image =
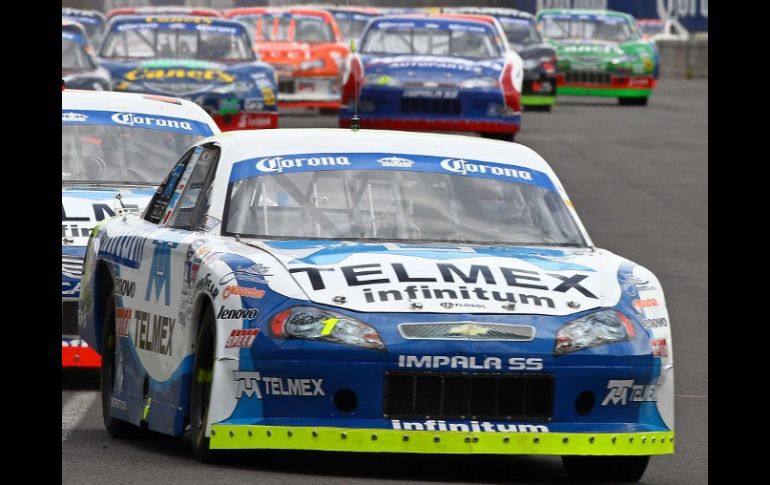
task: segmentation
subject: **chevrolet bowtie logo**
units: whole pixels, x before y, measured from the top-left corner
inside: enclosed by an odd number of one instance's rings
[[[476,337],[480,336],[485,335],[489,332],[489,328],[485,326],[474,324],[463,324],[455,326],[450,329],[449,334],[453,336],[458,335],[456,336]]]

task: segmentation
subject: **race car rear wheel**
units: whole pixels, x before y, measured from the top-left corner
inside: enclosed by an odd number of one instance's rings
[[[618,98],[619,105],[636,106],[646,106],[648,102],[648,97],[627,97],[623,98]]]
[[[112,417],[112,404],[116,373],[115,364],[116,343],[115,328],[115,301],[114,292],[110,289],[105,305],[101,351],[102,363],[100,371],[100,383],[103,419],[104,425],[108,433],[112,438],[123,439],[135,437],[141,434],[141,429],[128,422]]]
[[[550,112],[552,109],[552,105],[529,105],[524,107],[525,111],[540,112]]]
[[[199,460],[206,463],[211,463],[217,461],[219,457],[216,451],[210,449],[210,438],[205,436],[206,426],[208,419],[208,412],[210,403],[215,353],[215,342],[216,338],[215,319],[210,306],[205,309],[196,344],[196,351],[193,370],[191,392],[190,419],[193,451]]]
[[[649,456],[562,456],[564,467],[571,476],[576,479],[592,481],[617,481],[636,482],[640,480],[646,470],[649,460]]]

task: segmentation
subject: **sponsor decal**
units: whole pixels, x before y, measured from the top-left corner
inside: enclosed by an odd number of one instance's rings
[[[426,355],[422,356],[410,355],[399,355],[398,362],[398,367],[403,368],[446,369],[446,368],[457,369],[484,370],[543,370],[543,358],[510,357],[505,361],[506,367],[503,366],[504,359],[496,357],[484,357],[453,355],[455,356],[433,355]]]
[[[142,261],[144,246],[144,242],[148,232],[137,229],[125,228],[115,235],[111,235],[101,242],[99,249],[99,256],[105,259],[133,269],[139,269]]]
[[[203,289],[210,294],[212,298],[216,298],[219,294],[219,290],[214,283],[210,278],[210,273],[197,283],[197,286]]]
[[[176,322],[176,319],[160,315],[151,314],[147,312],[136,309],[134,312],[134,344],[136,348],[145,350],[163,355],[173,356],[172,352],[173,334]]]
[[[147,23],[178,23],[209,24],[213,24],[213,19],[209,17],[181,16],[148,16],[143,20]]]
[[[404,90],[403,97],[408,98],[432,98],[453,99],[457,98],[459,94],[458,90],[437,89],[423,88],[413,88]]]
[[[260,372],[242,371],[233,371],[234,380],[238,383],[235,398],[240,399],[245,396],[247,398],[255,397],[261,400],[264,395],[309,397],[322,396],[326,395],[322,387],[323,379],[305,378],[287,378],[262,376]]]
[[[465,175],[469,173],[480,173],[485,174],[487,173],[500,176],[531,181],[533,180],[532,174],[526,170],[480,163],[474,163],[461,159],[445,159],[440,162],[440,165],[443,169],[453,173],[459,173]]]
[[[159,301],[161,291],[165,289],[164,296],[164,303],[166,306],[170,305],[171,283],[170,284],[171,272],[171,250],[177,247],[179,243],[156,240],[152,242],[155,247],[153,254],[145,297],[145,301],[150,301],[151,291],[154,285],[155,289],[155,301]]]
[[[668,327],[668,322],[666,318],[657,318],[643,319],[642,322],[645,327],[649,328],[653,328]]]
[[[261,111],[264,106],[263,100],[260,98],[245,98],[244,101],[244,111]]]
[[[668,357],[667,348],[667,342],[665,338],[655,338],[650,340],[650,343],[653,355],[659,357]]]
[[[237,124],[237,128],[253,128],[269,126],[273,123],[270,117],[263,114],[256,114],[244,113],[239,116]]]
[[[441,302],[441,307],[446,309],[457,308],[483,309],[487,307],[483,304],[473,303],[464,303],[462,302],[458,303],[454,302]]]
[[[658,302],[654,297],[649,299],[637,299],[632,301],[632,305],[636,310],[637,312],[642,313],[643,309],[646,308],[654,307],[658,306]]]
[[[377,161],[381,166],[386,167],[393,167],[410,168],[414,163],[414,161],[408,159],[395,156],[391,156],[378,159]]]
[[[259,333],[259,329],[238,329],[232,330],[224,348],[241,348],[250,347]]]
[[[118,409],[124,410],[128,409],[127,408],[126,402],[113,397],[111,399],[111,406]]]
[[[66,113],[62,113],[62,122],[87,122],[88,116],[84,114],[80,113],[72,112],[68,112]]]
[[[392,287],[394,283],[423,282],[427,283],[442,282],[451,284],[460,283],[482,283],[486,285],[497,285],[573,294],[577,292],[588,298],[599,298],[581,284],[589,276],[580,274],[566,275],[551,273],[542,274],[536,271],[507,267],[491,267],[483,265],[471,265],[468,270],[464,270],[451,263],[436,263],[435,269],[426,274],[409,274],[403,263],[392,263],[388,265],[373,263],[330,268],[304,267],[289,269],[292,274],[305,274],[313,290],[317,291],[326,289],[328,276],[338,272],[342,274],[348,287],[367,286],[361,289],[366,303],[424,299],[450,300],[453,304],[458,300],[490,301],[556,308],[553,299],[549,297],[530,294],[488,290],[478,286],[472,287],[461,285],[450,288],[433,287],[426,284],[406,286],[403,290],[395,289],[376,290],[370,287],[376,285],[388,285]],[[549,285],[545,285],[544,275],[556,280]],[[385,271],[392,272],[391,277]]]
[[[62,281],[62,295],[75,295],[79,293],[80,289],[81,281],[79,280],[73,284],[73,282]],[[63,275],[68,277],[70,275]],[[80,278],[79,274],[77,277]]]
[[[234,296],[236,295],[238,296],[252,298],[256,299],[260,299],[264,297],[265,291],[263,290],[253,288],[236,286],[237,285],[230,285],[225,288],[223,292],[223,299],[228,299],[230,295]]]
[[[265,276],[274,276],[269,273],[270,269],[262,263],[257,263],[244,268],[238,268],[222,276],[219,283],[221,285],[225,285],[232,281],[237,279],[243,281],[257,283],[266,284]]]
[[[144,68],[138,68],[128,72],[123,76],[128,82],[145,81],[158,81],[184,79],[190,79],[196,81],[212,81],[222,83],[231,83],[235,81],[236,77],[222,70],[208,69],[195,69],[173,68],[162,69]]]
[[[657,384],[644,385],[642,384],[634,384],[634,380],[610,380],[607,385],[608,393],[602,403],[602,406],[613,405],[625,405],[629,402],[653,402],[657,401]]]
[[[636,297],[639,293],[639,291],[645,291],[656,290],[656,287],[649,282],[642,279],[629,272],[627,273],[621,273],[622,286],[625,293],[632,297]]]
[[[298,158],[289,158],[275,157],[259,159],[256,163],[256,169],[261,172],[266,173],[280,173],[287,169],[297,168],[305,166],[315,167],[322,166],[347,166],[351,164],[347,156],[327,157],[322,156],[320,157]]]
[[[255,318],[259,313],[257,309],[250,308],[246,309],[226,309],[225,307],[221,307],[216,319],[242,319],[251,320]]]
[[[61,229],[61,235],[62,239],[69,237],[73,238],[82,237],[89,237],[91,233],[93,227],[84,227],[77,224],[62,224]]]
[[[136,284],[132,281],[122,279],[119,277],[115,277],[115,291],[116,295],[125,296],[133,298],[135,294]]]
[[[170,119],[166,118],[152,117],[144,115],[138,115],[131,113],[116,113],[111,116],[112,121],[119,125],[130,126],[136,126],[138,125],[153,126],[175,128],[179,128],[190,131],[194,131],[189,121],[183,121]]]
[[[406,421],[392,419],[391,423],[393,430],[436,431],[484,432],[515,432],[538,433],[546,433],[550,431],[546,425],[516,424],[506,423],[500,424],[487,421],[475,421],[477,420],[454,422],[448,422],[444,420]]]
[[[123,307],[117,307],[115,317],[116,321],[116,325],[115,332],[117,336],[122,337],[127,337],[129,334],[129,326],[131,321],[132,315],[132,309]]]
[[[263,97],[263,101],[266,106],[275,106],[275,96],[274,91],[271,84],[270,86],[259,87]]]

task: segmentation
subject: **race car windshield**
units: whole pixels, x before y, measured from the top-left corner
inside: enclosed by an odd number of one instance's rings
[[[546,15],[541,18],[541,32],[544,37],[551,39],[589,39],[616,42],[623,42],[637,39],[638,34],[636,30],[625,18],[616,16],[579,16],[571,17]]]
[[[540,36],[537,31],[534,24],[525,20],[512,19],[508,20],[504,19],[501,22],[502,26],[508,41],[512,45],[517,48],[525,47],[542,43]]]
[[[62,37],[62,69],[77,71],[93,70],[95,67],[85,50],[85,46],[73,40]]]
[[[339,16],[335,16],[343,38],[346,39],[359,39],[363,33],[369,19],[353,18],[349,18],[347,14],[344,14]]]
[[[279,173],[251,177],[233,181],[229,186],[225,226],[227,233],[242,236],[266,238],[309,238],[498,244],[573,246],[586,246],[581,233],[562,199],[555,191],[529,184],[430,172],[371,170],[334,170],[296,173]]]
[[[384,27],[385,23],[381,23],[370,29],[362,43],[361,52],[365,54],[408,55],[429,55],[462,57],[474,59],[483,59],[500,57],[500,52],[493,36],[487,33],[468,30],[455,30],[413,27],[404,27],[397,25]]]
[[[189,28],[184,24],[185,28],[173,29],[167,28],[169,24],[125,24],[118,27],[137,25],[134,29],[112,30],[105,39],[101,53],[102,57],[112,59],[151,59],[155,58],[174,59],[196,59],[228,63],[252,61],[256,59],[247,35],[243,29],[204,25],[195,25]]]
[[[245,24],[254,38],[259,41],[318,43],[334,42],[334,36],[331,27],[322,17],[309,15],[305,16],[280,14],[265,14],[238,17],[238,20]]]
[[[174,162],[193,144],[203,136],[141,128],[106,125],[86,125],[62,124],[62,182],[107,182],[159,184]]]

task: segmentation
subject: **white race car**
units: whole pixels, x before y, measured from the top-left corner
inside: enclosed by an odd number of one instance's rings
[[[99,367],[100,357],[78,338],[77,315],[82,265],[88,238],[95,224],[114,215],[120,210],[141,210],[147,204],[175,159],[183,154],[197,140],[221,132],[209,115],[195,103],[168,97],[98,91],[82,91],[63,89],[62,95],[62,367]]]
[[[102,406],[105,426],[113,437],[126,437],[146,429],[180,437],[190,426],[194,451],[205,462],[227,449],[289,449],[363,452],[562,455],[568,471],[577,477],[639,480],[651,455],[674,453],[673,362],[667,309],[660,283],[648,269],[593,245],[556,175],[542,158],[522,145],[466,137],[402,132],[281,129],[227,133],[202,140],[179,160],[142,215],[113,218],[100,224],[89,241],[81,297],[80,335],[102,354]]]

